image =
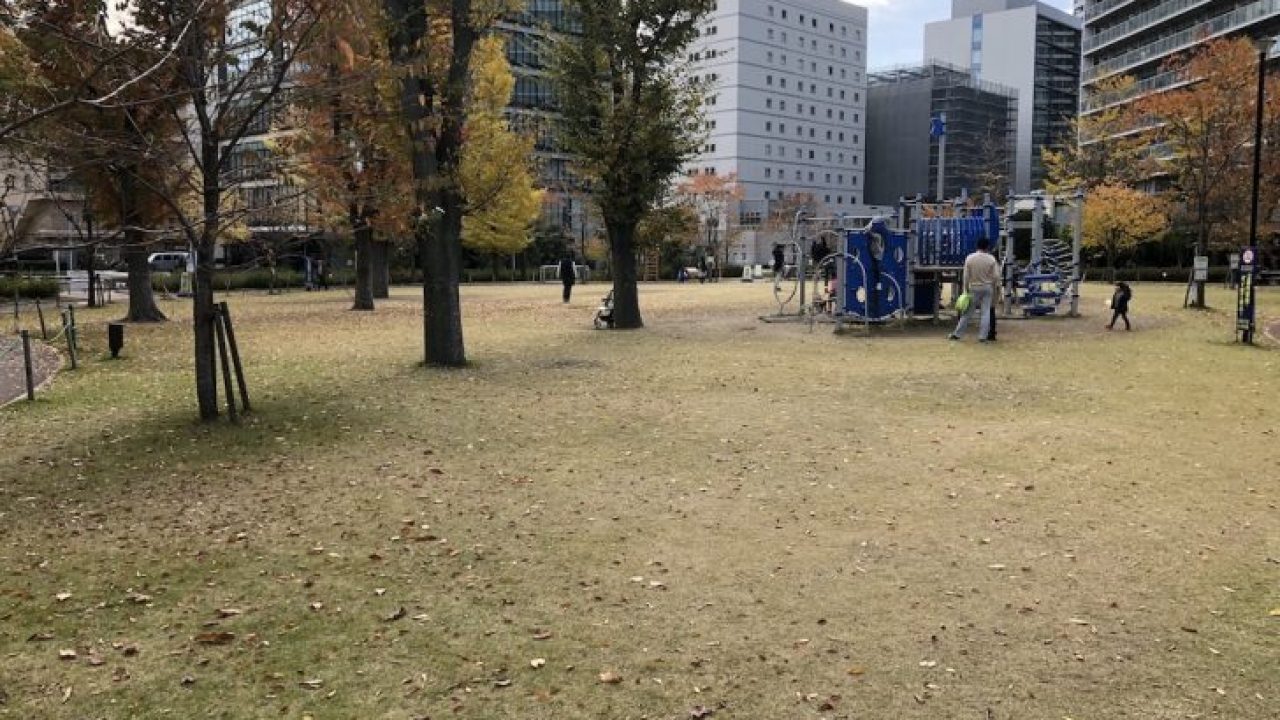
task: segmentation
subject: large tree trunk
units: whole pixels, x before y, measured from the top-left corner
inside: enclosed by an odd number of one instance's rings
[[[461,269],[461,256],[462,200],[456,192],[446,190],[440,193],[441,207],[445,212],[435,226],[435,232],[425,234],[420,242],[424,269],[424,293],[425,319],[424,336],[426,361],[428,365],[451,367],[463,366],[466,362],[460,307],[459,280]]]
[[[621,329],[635,329],[642,328],[643,324],[638,301],[637,264],[634,246],[636,222],[618,221],[606,221],[610,241],[614,299],[614,327]]]
[[[121,198],[121,216],[124,226],[125,252],[129,301],[125,322],[160,322],[168,320],[155,303],[151,269],[148,260],[148,249],[142,236],[141,219],[133,184],[133,168],[127,168],[120,176]]]
[[[126,259],[128,275],[127,281],[129,294],[129,303],[125,322],[158,322],[167,321],[166,317],[156,304],[153,291],[151,270],[148,260],[147,248],[132,238],[126,252]]]
[[[359,222],[354,231],[354,243],[356,255],[355,264],[355,295],[352,310],[361,311],[370,311],[375,309],[373,289],[372,229],[367,223]]]
[[[390,242],[372,241],[371,246],[371,253],[372,293],[374,299],[388,299],[390,281],[389,266]]]

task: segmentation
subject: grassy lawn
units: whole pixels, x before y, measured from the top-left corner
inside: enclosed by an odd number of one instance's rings
[[[61,375],[36,404],[0,409],[0,717],[25,718],[966,718],[970,719],[1277,718],[1280,710],[1280,504],[1280,352],[1233,346],[1229,313],[1181,311],[1178,288],[1135,287],[1135,333],[1103,332],[1105,286],[1088,287],[1083,320],[1005,321],[997,346],[945,342],[946,328],[835,336],[825,327],[762,324],[755,317],[773,311],[768,284],[643,287],[647,330],[626,334],[589,329],[602,284],[580,286],[568,307],[553,284],[465,288],[469,368],[450,372],[420,368],[420,301],[404,288],[374,314],[350,314],[343,293],[229,296],[256,410],[243,426],[196,426],[187,307],[167,301],[172,324],[129,328],[123,359],[106,360],[104,323],[123,308],[82,313],[85,365]],[[1264,314],[1280,317],[1280,291],[1265,290]],[[1233,297],[1215,289],[1210,304],[1233,309]]]

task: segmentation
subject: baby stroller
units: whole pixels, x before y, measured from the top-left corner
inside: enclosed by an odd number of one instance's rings
[[[601,301],[594,319],[594,327],[598,329],[613,328],[614,324],[613,314],[614,310],[614,292],[611,290]]]

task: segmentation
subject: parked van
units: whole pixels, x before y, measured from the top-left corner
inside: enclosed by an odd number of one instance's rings
[[[154,253],[149,256],[148,261],[152,270],[158,272],[172,272],[176,270],[185,270],[191,253],[179,251],[172,251],[170,252],[164,252]]]

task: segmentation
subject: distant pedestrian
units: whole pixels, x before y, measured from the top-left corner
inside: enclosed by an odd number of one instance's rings
[[[329,290],[329,275],[327,265],[324,260],[316,260],[316,272],[320,285],[323,290]]]
[[[772,252],[773,264],[773,270],[775,287],[779,284],[782,278],[785,267],[785,258],[783,248],[781,244],[775,244]]]
[[[709,270],[705,256],[700,256],[698,259],[699,280],[700,284],[704,284],[708,278]]]
[[[1113,311],[1113,316],[1109,324],[1106,327],[1108,331],[1113,329],[1117,319],[1123,319],[1126,332],[1131,330],[1130,320],[1127,315],[1130,301],[1132,297],[1132,292],[1130,286],[1124,282],[1117,282],[1115,285],[1115,290],[1110,304]]]
[[[975,313],[979,313],[979,341],[984,343],[989,341],[994,299],[1000,285],[1000,277],[998,261],[990,252],[990,240],[981,237],[977,242],[977,249],[966,258],[962,276],[962,287],[970,296],[969,308],[962,314],[954,331],[948,338],[952,340],[959,340],[967,328],[970,317]]]
[[[707,255],[705,259],[707,277],[709,282],[717,282],[718,280],[717,263],[714,255]]]
[[[571,292],[576,281],[576,273],[575,260],[573,254],[569,253],[562,258],[559,264],[559,273],[563,288],[563,303],[570,303]]]

